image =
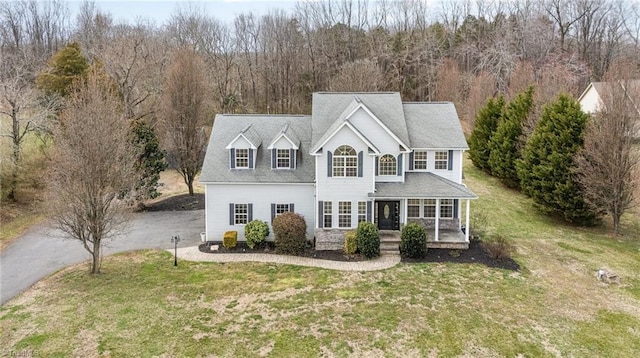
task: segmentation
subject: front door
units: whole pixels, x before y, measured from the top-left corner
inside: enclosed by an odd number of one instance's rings
[[[378,228],[381,230],[399,230],[399,201],[376,201],[377,207]]]

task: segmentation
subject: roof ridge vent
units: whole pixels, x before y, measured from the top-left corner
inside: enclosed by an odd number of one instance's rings
[[[245,133],[251,128],[252,124],[249,124],[241,130],[241,133]]]
[[[287,132],[289,128],[289,123],[285,123],[285,124],[281,132],[283,134]]]
[[[361,103],[361,99],[356,95],[354,95],[354,98],[356,102]]]

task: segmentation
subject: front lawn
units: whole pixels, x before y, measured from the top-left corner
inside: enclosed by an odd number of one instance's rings
[[[520,272],[490,268],[478,264],[442,263],[401,264],[389,270],[374,272],[343,272],[283,265],[250,263],[220,264],[179,262],[177,269],[169,252],[145,251],[104,258],[103,275],[89,276],[86,264],[66,269],[44,280],[0,309],[1,346],[13,352],[36,352],[41,356],[296,356],[444,356],[519,356],[633,357],[640,356],[640,226],[636,216],[626,216],[623,237],[612,238],[602,229],[571,228],[537,213],[527,198],[501,187],[499,183],[468,165],[465,173],[469,187],[481,196],[472,205],[472,210],[482,210],[489,219],[489,231],[509,236],[518,248],[516,259],[522,268]],[[595,279],[596,269],[605,267],[621,276],[621,284],[606,285]]]

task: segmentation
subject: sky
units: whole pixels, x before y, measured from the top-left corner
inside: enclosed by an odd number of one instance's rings
[[[170,17],[173,12],[178,8],[187,6],[189,2],[184,1],[162,0],[136,0],[132,1],[120,0],[94,0],[98,8],[103,12],[111,14],[115,23],[124,22],[133,23],[139,18],[145,18],[152,19],[158,25],[165,23]],[[271,9],[282,9],[286,11],[294,10],[295,0],[202,0],[190,2],[204,9],[206,13],[224,22],[231,22],[237,14],[252,12],[256,13],[260,15],[265,14]],[[66,0],[73,20],[82,2],[82,0]]]

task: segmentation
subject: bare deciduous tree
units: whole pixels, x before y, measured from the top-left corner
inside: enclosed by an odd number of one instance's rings
[[[121,102],[113,91],[111,85],[104,82],[105,76],[97,74],[95,70],[89,73],[87,80],[77,85],[78,89],[72,93],[62,114],[62,124],[55,128],[56,145],[50,167],[49,190],[49,212],[56,228],[73,239],[79,240],[92,256],[91,273],[99,273],[100,269],[101,246],[104,241],[125,228],[129,218],[130,207],[122,196],[133,188],[136,178],[134,166],[137,155],[129,140],[130,126],[122,111]]]
[[[633,138],[637,133],[636,123],[640,117],[637,100],[640,96],[640,83],[626,80],[608,82],[602,93],[603,107],[597,112],[588,125],[585,137],[584,149],[579,157],[579,176],[587,200],[594,205],[602,209],[612,218],[614,234],[620,233],[620,217],[634,205],[636,189],[639,185],[637,171],[640,164],[640,154],[633,146]]]
[[[192,49],[184,48],[177,51],[168,70],[164,85],[162,118],[163,136],[170,165],[179,171],[189,189],[190,196],[194,194],[193,183],[202,166],[207,142],[207,137],[204,127],[213,115],[209,110],[209,90],[203,61]]]

